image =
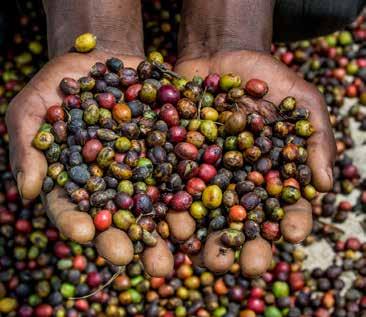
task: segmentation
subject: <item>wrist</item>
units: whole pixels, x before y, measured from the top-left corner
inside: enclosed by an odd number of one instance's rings
[[[103,7],[98,0],[60,0],[56,1],[50,0],[44,0],[44,4],[47,18],[47,29],[49,52],[49,56],[53,57],[65,54],[73,47],[75,38],[82,33],[89,32],[94,34],[97,38],[97,46],[95,50],[105,52],[111,55],[140,56],[144,57],[143,41],[142,22],[140,1],[130,0],[117,1],[113,0],[109,0],[103,1]]]
[[[272,26],[273,20],[274,0],[247,0],[243,1],[231,0],[222,1],[218,0],[207,1],[203,0],[185,0],[183,5],[182,14],[182,20],[179,35],[179,61],[197,58],[206,58],[223,52],[244,51],[270,52],[272,37]]]

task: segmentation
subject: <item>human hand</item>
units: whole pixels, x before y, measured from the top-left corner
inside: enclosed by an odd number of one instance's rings
[[[102,62],[114,56],[121,59],[126,67],[136,68],[139,63],[144,57],[142,17],[140,1],[130,0],[113,0],[103,2],[103,7],[98,0],[78,1],[61,0],[57,1],[43,0],[47,20],[48,44],[48,51],[51,57],[58,56],[49,62],[12,101],[6,119],[8,125],[10,140],[10,158],[14,175],[17,179],[20,192],[24,199],[32,199],[38,196],[41,190],[43,180],[47,171],[47,163],[42,153],[33,148],[31,143],[45,117],[47,108],[61,102],[61,95],[57,88],[64,77],[79,78],[86,75],[96,62]],[[96,235],[93,219],[88,213],[78,211],[75,205],[68,200],[65,190],[56,187],[52,192],[43,197],[49,217],[65,236],[78,242],[83,243],[94,241],[100,255],[116,265],[124,265],[131,261],[134,253],[131,241],[123,231],[115,228],[111,228]],[[147,272],[153,276],[163,276],[173,273],[173,257],[164,240],[157,236],[157,243],[155,247],[146,248],[141,257]],[[85,32],[91,32],[97,37],[97,45],[95,50],[86,54],[66,53],[74,43],[74,38]]]
[[[312,170],[313,183],[317,190],[323,192],[330,191],[333,185],[332,168],[335,157],[335,143],[328,116],[327,108],[322,96],[315,87],[306,82],[292,71],[268,54],[250,51],[236,51],[232,52],[219,52],[210,56],[185,59],[184,55],[178,61],[174,71],[187,78],[191,78],[196,75],[204,77],[210,73],[226,74],[231,73],[238,74],[242,79],[244,84],[250,79],[255,78],[260,79],[268,83],[269,91],[265,98],[277,106],[285,96],[295,96],[298,106],[311,110],[310,120],[315,130],[313,134],[308,140],[308,149],[309,157],[307,162]],[[304,199],[300,199],[297,203],[285,207],[286,214],[281,223],[281,229],[284,239],[292,243],[298,243],[305,239],[312,229],[312,211],[310,203]],[[253,276],[260,275],[269,267],[271,260],[271,247],[267,241],[258,238],[244,244],[240,258],[241,269],[244,275]],[[213,271],[217,271],[219,267],[223,271],[228,270],[234,259],[232,252],[208,252],[208,250],[218,250],[221,246],[216,232],[208,238],[209,245],[213,243],[218,249],[205,246],[203,250],[201,259],[204,265]]]
[[[43,180],[47,173],[47,162],[43,153],[32,147],[32,141],[45,117],[47,109],[51,106],[61,102],[61,93],[57,89],[62,78],[67,77],[78,79],[88,73],[92,65],[99,61],[104,62],[111,55],[100,51],[86,54],[69,53],[53,59],[48,63],[42,69],[11,102],[6,118],[10,139],[10,160],[14,175],[17,179],[19,191],[24,199],[34,199],[41,193]],[[96,235],[92,217],[88,213],[77,210],[77,206],[70,202],[63,188],[55,188],[52,192],[44,196],[48,216],[51,220],[65,236],[80,243],[86,243],[94,240],[97,249],[100,255],[116,265],[126,265],[132,260],[134,252],[132,243],[125,232],[115,228],[111,228]],[[147,272],[154,276],[163,276],[171,273],[173,269],[173,258],[165,242],[161,238],[157,237],[158,242],[156,246],[146,249],[142,257]],[[137,56],[116,56],[124,62],[125,67],[131,67],[136,68],[142,58]]]

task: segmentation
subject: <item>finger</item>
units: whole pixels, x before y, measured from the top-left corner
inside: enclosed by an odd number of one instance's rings
[[[154,247],[146,247],[142,255],[142,261],[144,265],[145,270],[150,276],[157,277],[164,277],[168,276],[172,274],[174,269],[174,259],[172,254],[166,242],[156,233],[157,243]]]
[[[115,265],[121,266],[126,265],[132,261],[134,255],[134,251],[132,243],[127,234],[123,231],[112,227],[98,234],[95,240],[95,244],[98,252],[100,256],[101,256],[110,262]]]
[[[204,266],[210,270],[216,273],[225,273],[230,269],[233,264],[235,259],[235,255],[233,250],[224,246],[221,241],[221,232],[214,232],[209,235],[207,239],[202,253],[203,261]]]
[[[321,192],[326,192],[331,190],[333,186],[333,176],[332,172],[334,163],[336,158],[336,148],[335,141],[328,114],[327,107],[321,94],[317,92],[309,95],[308,100],[305,100],[307,108],[310,110],[310,121],[313,126],[315,131],[307,141],[308,147],[308,164],[312,170],[314,187]]]
[[[271,264],[272,258],[272,251],[271,246],[269,242],[258,236],[256,239],[245,242],[241,251],[239,260],[241,269],[243,275],[247,277],[256,277],[261,275],[268,270]]]
[[[308,154],[309,156],[307,162],[312,172],[312,181],[314,185],[319,192],[327,192],[333,189],[333,164],[335,157],[335,151],[333,151],[333,147],[334,137],[328,131],[321,130],[314,133],[308,140]]]
[[[93,221],[90,215],[85,212],[78,211],[76,205],[70,202],[65,191],[61,187],[57,187],[44,197],[45,206],[49,218],[56,226],[62,234],[66,236],[66,237],[79,243],[86,243],[93,240],[95,233],[95,229]]]
[[[46,175],[47,169],[47,163],[43,153],[39,151],[32,146],[32,141],[38,130],[43,120],[41,118],[31,111],[32,107],[32,97],[27,105],[20,107],[17,104],[17,98],[12,102],[7,115],[6,120],[9,131],[10,145],[10,163],[15,177],[17,181],[19,192],[24,199],[35,199],[40,193],[42,186],[43,179]],[[22,116],[18,115],[21,110]]]
[[[169,226],[170,233],[171,237],[180,242],[185,241],[191,237],[195,231],[196,227],[196,223],[195,221],[188,211],[177,211],[169,210],[166,217],[166,220]]]
[[[312,207],[310,203],[302,197],[299,201],[292,205],[285,206],[285,215],[280,224],[280,228],[283,236],[285,240],[289,242],[294,244],[302,242],[310,233],[312,229]]]

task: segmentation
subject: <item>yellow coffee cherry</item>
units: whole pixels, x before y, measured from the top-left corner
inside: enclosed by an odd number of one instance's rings
[[[91,33],[86,33],[82,34],[76,38],[74,46],[77,52],[81,52],[83,53],[88,52],[92,50],[96,47],[96,36]]]

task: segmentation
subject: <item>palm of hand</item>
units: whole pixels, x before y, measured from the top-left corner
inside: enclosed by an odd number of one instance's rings
[[[209,73],[214,73],[223,74],[231,72],[240,75],[244,82],[252,78],[262,79],[268,83],[269,91],[265,98],[277,105],[285,96],[294,96],[299,106],[309,109],[312,114],[310,118],[311,122],[315,129],[315,132],[309,140],[309,149],[310,155],[308,163],[313,171],[314,180],[315,185],[319,191],[327,191],[331,189],[332,185],[332,163],[335,157],[335,144],[328,116],[327,109],[322,96],[314,86],[306,82],[295,73],[278,61],[266,54],[251,52],[235,52],[231,53],[221,53],[210,58],[203,58],[178,62],[175,71],[180,74],[189,78],[195,75],[205,76]]]
[[[17,145],[10,148],[10,159],[13,171],[17,178],[19,188],[24,199],[34,199],[39,195],[43,179],[46,174],[47,165],[44,156],[38,151],[31,146],[31,142],[39,127],[44,120],[47,109],[51,106],[61,102],[61,93],[54,87],[58,87],[60,80],[65,77],[78,78],[86,75],[93,64],[97,61],[107,59],[103,54],[90,54],[86,55],[74,54],[68,54],[54,59],[44,66],[41,70],[11,102],[7,113],[6,120],[9,130],[10,142]],[[125,59],[126,64],[135,67],[141,59],[132,57]]]
[[[310,119],[315,129],[315,133],[309,138],[308,143],[309,158],[308,163],[313,173],[313,182],[318,191],[329,191],[332,187],[332,166],[335,156],[335,145],[326,107],[322,97],[315,87],[305,81],[292,71],[269,55],[260,53],[243,51],[244,52],[220,53],[208,58],[202,58],[178,61],[175,71],[187,78],[191,78],[195,75],[205,76],[210,73],[216,73],[220,74],[231,73],[238,74],[242,79],[244,83],[249,79],[256,78],[266,81],[269,87],[269,92],[265,98],[277,106],[285,96],[294,96],[299,106],[309,109],[312,113]],[[311,206],[305,199],[300,199],[296,204],[285,207],[286,215],[281,224],[281,229],[291,224],[291,230],[286,230],[289,234],[282,230],[284,238],[290,242],[297,243],[306,238],[311,229],[312,213]],[[243,273],[247,275],[255,275],[263,273],[269,263],[267,255],[256,253],[256,258],[245,256],[244,252],[249,252],[256,248],[257,242],[244,243],[240,262]],[[205,246],[200,261],[210,269],[215,270],[214,263],[220,261],[218,255],[208,251]],[[305,220],[310,224],[306,229],[301,226]],[[222,261],[229,265],[224,269],[229,269],[230,261]]]
[[[10,147],[10,159],[14,174],[17,176],[18,184],[24,199],[32,199],[37,197],[40,191],[41,182],[45,175],[47,166],[46,161],[42,154],[30,146],[33,138],[44,119],[48,107],[60,102],[61,97],[55,89],[58,85],[60,78],[64,77],[64,74],[68,76],[75,76],[82,75],[75,72],[76,67],[71,67],[72,60],[68,61],[68,56],[65,56],[48,63],[11,102],[6,118],[7,124],[9,128],[10,140],[11,144],[20,144],[20,147]],[[36,162],[28,161],[32,165],[25,164],[22,167],[22,160],[27,160],[28,157],[36,158]]]

